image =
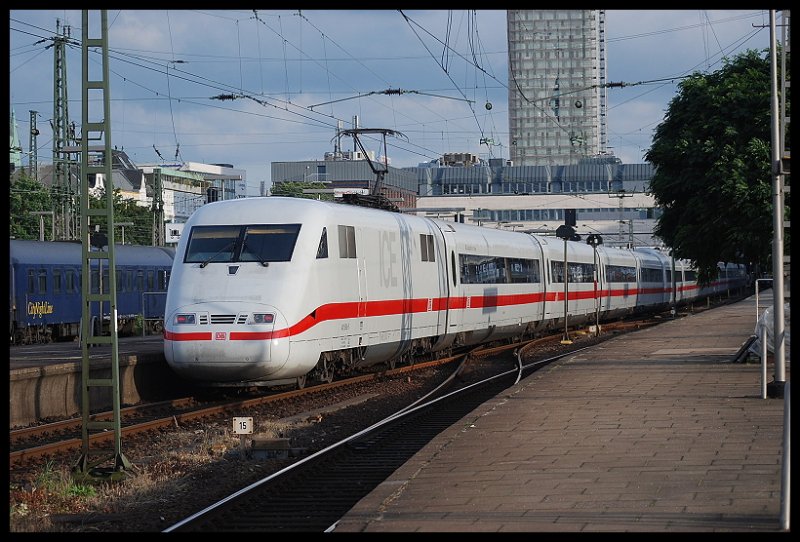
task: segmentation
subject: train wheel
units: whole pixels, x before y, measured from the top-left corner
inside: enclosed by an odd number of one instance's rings
[[[329,363],[323,359],[322,362],[322,367],[320,373],[320,380],[326,383],[331,383],[334,379],[334,365]]]

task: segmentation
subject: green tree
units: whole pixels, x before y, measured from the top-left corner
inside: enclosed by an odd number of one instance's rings
[[[29,177],[26,173],[22,172],[17,176],[12,176],[10,183],[9,197],[10,225],[10,236],[20,239],[39,239],[40,233],[40,216],[30,213],[44,211],[53,211],[53,206],[49,190],[39,182]],[[52,217],[45,216],[45,239],[50,240],[52,230],[51,225]]]
[[[30,213],[41,211],[53,211],[54,207],[50,190],[41,183],[29,177],[26,173],[22,172],[17,176],[12,176],[9,194],[10,227],[9,235],[18,239],[40,239],[40,216]],[[126,222],[133,222],[134,226],[127,226],[125,232],[125,244],[151,245],[152,241],[153,215],[149,208],[138,205],[131,199],[123,199],[119,190],[115,188],[113,199],[115,223]],[[90,208],[105,208],[105,195],[101,193],[100,197],[90,196]],[[45,240],[51,240],[51,216],[45,216]],[[114,234],[116,242],[121,243],[120,231],[118,227]]]
[[[652,146],[644,157],[656,167],[650,188],[657,204],[664,210],[653,231],[673,250],[674,257],[689,259],[698,269],[698,280],[703,283],[715,278],[717,261],[749,263],[768,268],[772,242],[771,101],[770,68],[768,54],[750,50],[726,61],[722,69],[709,74],[694,73],[679,85],[678,94],[670,102],[664,121],[657,127]]]
[[[333,194],[304,194],[302,190],[309,189],[326,189],[326,183],[301,181],[289,181],[285,182],[273,183],[271,194],[274,196],[296,197],[310,199],[320,199],[324,201],[332,201],[334,198]]]
[[[125,243],[133,245],[152,245],[153,214],[149,207],[138,205],[134,199],[123,198],[119,189],[115,188],[113,194],[114,218],[115,224],[126,222],[132,222],[133,226],[125,226]],[[90,199],[90,208],[104,208],[106,204],[105,200],[106,196],[103,190],[99,195]],[[120,227],[115,229],[115,240],[118,244],[122,242]]]

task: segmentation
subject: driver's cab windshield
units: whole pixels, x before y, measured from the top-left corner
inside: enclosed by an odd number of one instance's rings
[[[273,225],[230,225],[194,226],[191,230],[184,261],[186,263],[200,263],[201,267],[214,262],[261,262],[283,262],[291,260],[301,224],[287,224]]]

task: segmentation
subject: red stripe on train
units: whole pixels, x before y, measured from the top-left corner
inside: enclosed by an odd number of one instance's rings
[[[379,301],[332,303],[321,306],[291,327],[270,332],[255,332],[233,331],[229,333],[229,340],[269,340],[298,335],[325,321],[431,312],[454,309],[472,309],[530,304],[546,301],[564,301],[564,292],[555,290],[543,293],[500,295],[483,294],[453,298],[423,298],[404,300],[383,300]],[[597,297],[626,297],[645,293],[650,294],[670,291],[658,289],[624,289],[597,290]],[[199,341],[212,339],[212,334],[208,332],[177,333],[164,330],[165,339],[177,341]],[[574,290],[569,292],[569,300],[582,300],[595,298],[595,290]],[[693,288],[681,286],[681,290]]]

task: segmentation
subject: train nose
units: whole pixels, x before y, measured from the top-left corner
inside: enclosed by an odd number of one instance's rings
[[[235,310],[226,310],[222,304],[199,304],[182,306],[166,316],[164,332],[165,356],[170,367],[182,376],[194,379],[225,381],[259,378],[279,370],[287,361],[289,350],[288,338],[284,332],[286,325],[285,317],[273,306],[253,304],[247,307],[238,302]]]

